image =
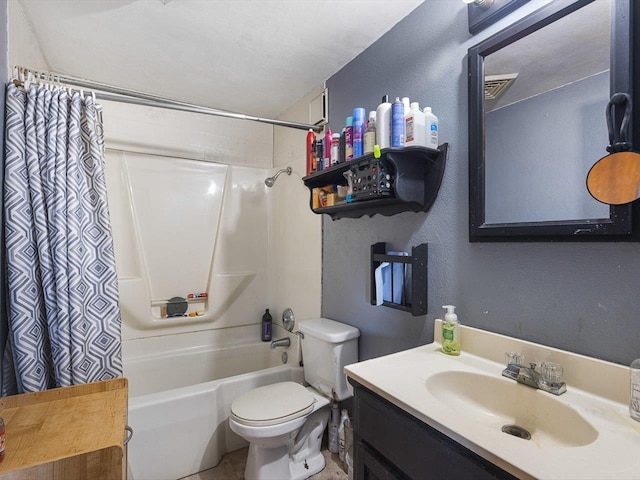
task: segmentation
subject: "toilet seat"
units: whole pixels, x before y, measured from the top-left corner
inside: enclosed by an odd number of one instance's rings
[[[251,390],[240,395],[233,401],[231,408],[231,417],[240,424],[251,426],[266,426],[280,424],[306,415],[313,411],[315,399],[314,395],[301,385],[297,383],[288,381],[268,385]]]

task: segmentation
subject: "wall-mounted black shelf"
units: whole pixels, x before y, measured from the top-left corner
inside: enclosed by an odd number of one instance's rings
[[[444,143],[436,150],[430,148],[413,146],[381,149],[381,157],[390,163],[395,172],[395,177],[393,186],[394,196],[362,200],[313,209],[313,189],[330,185],[346,185],[347,181],[343,174],[354,167],[366,164],[374,158],[372,153],[312,174],[303,178],[304,184],[310,189],[310,206],[315,213],[330,215],[334,220],[342,217],[357,218],[366,215],[372,216],[377,213],[388,216],[406,211],[425,212],[430,209],[437,196],[443,177],[448,149],[448,144]]]
[[[414,316],[425,315],[427,312],[427,280],[428,244],[422,244],[412,247],[411,255],[407,256],[395,255],[390,255],[386,253],[386,242],[379,242],[371,246],[371,269],[370,273],[371,281],[371,305],[377,305],[375,277],[375,271],[382,262],[390,262],[393,271],[393,263],[399,263],[411,266],[411,273],[409,285],[404,284],[405,292],[410,292],[410,297],[411,303],[406,301],[406,295],[404,295],[405,299],[402,303],[384,302],[381,304],[384,306],[408,312]],[[392,285],[391,291],[395,290]],[[393,279],[393,273],[390,277]]]

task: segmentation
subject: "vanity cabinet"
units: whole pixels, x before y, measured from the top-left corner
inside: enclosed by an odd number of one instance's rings
[[[516,478],[423,422],[419,420],[353,380],[348,380],[354,387],[354,467],[356,480],[390,480],[395,479],[408,480],[412,479],[417,480],[471,478],[475,480],[504,479],[512,480]]]
[[[319,206],[315,208],[313,203],[314,189],[335,185],[347,186],[347,180],[344,174],[350,171],[371,173],[375,171],[374,154],[371,153],[311,174],[303,178],[303,182],[310,191],[310,207],[316,213],[329,215],[333,220],[344,217],[356,218],[366,215],[380,214],[388,216],[407,211],[428,211],[436,199],[443,177],[448,148],[448,144],[444,143],[436,150],[425,147],[412,146],[400,148],[386,148],[381,150],[380,162],[388,168],[392,174],[391,194],[377,196],[373,194],[368,198],[364,197],[352,202],[343,202],[328,206]],[[365,177],[363,179],[370,182],[372,178]]]

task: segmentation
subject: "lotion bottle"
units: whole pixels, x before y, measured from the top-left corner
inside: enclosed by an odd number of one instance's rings
[[[460,354],[459,324],[457,316],[455,313],[455,306],[451,305],[446,305],[442,307],[447,310],[446,311],[442,325],[442,351],[446,354],[456,356]]]

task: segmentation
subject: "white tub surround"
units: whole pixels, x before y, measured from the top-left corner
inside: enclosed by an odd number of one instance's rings
[[[347,366],[344,370],[348,376],[405,411],[486,459],[519,478],[560,479],[640,479],[640,424],[630,418],[628,411],[629,387],[629,369],[623,366],[461,325],[462,354],[458,357],[447,356],[441,352],[441,321],[435,321],[435,343]],[[555,362],[563,366],[567,392],[557,396],[519,384],[502,376],[505,352],[519,352],[525,354],[525,363]],[[532,435],[529,441],[502,433],[501,426],[507,423],[527,423]]]

